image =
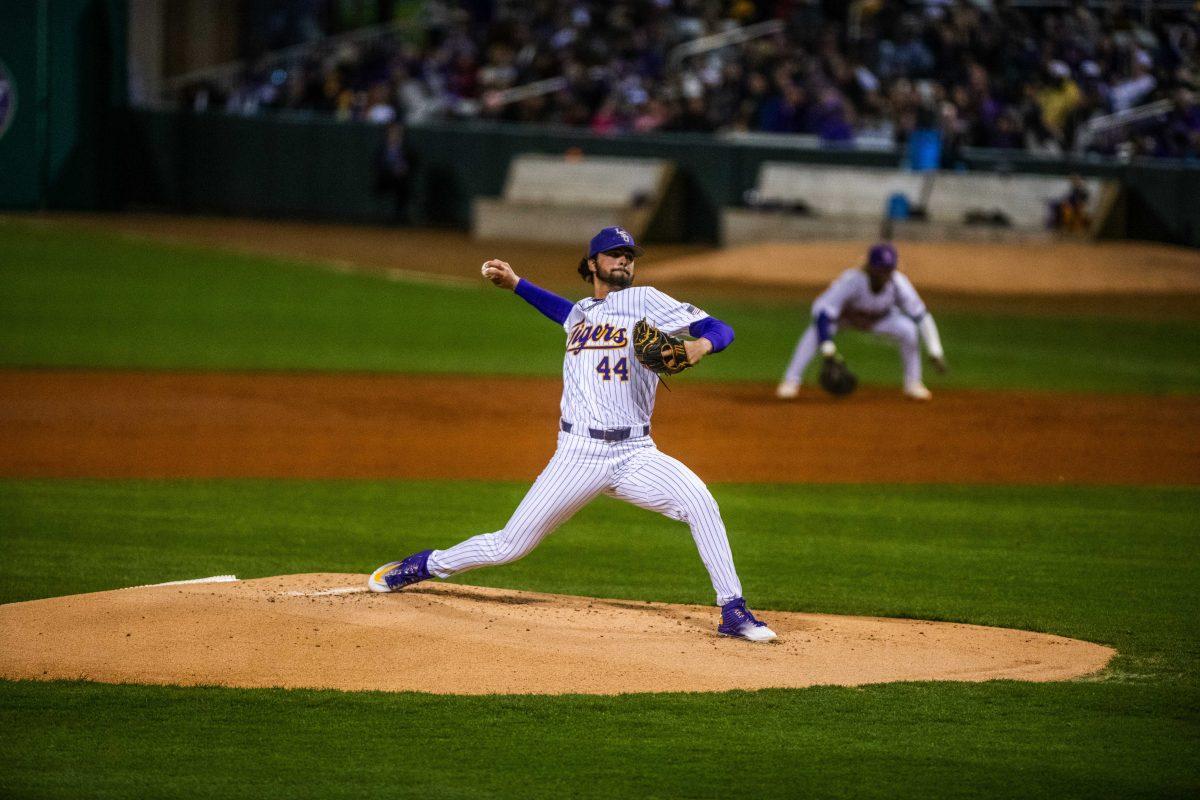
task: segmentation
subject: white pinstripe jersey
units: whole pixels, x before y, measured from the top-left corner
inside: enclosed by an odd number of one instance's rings
[[[599,429],[648,425],[653,411],[658,379],[656,375],[637,361],[632,344],[632,327],[643,317],[663,331],[676,336],[687,331],[691,324],[707,317],[707,312],[676,300],[652,287],[631,287],[617,291],[611,291],[605,299],[586,298],[575,304],[563,325],[566,335],[566,351],[563,364],[562,418],[572,424]]]
[[[857,318],[880,319],[888,315],[894,307],[917,321],[926,313],[925,305],[906,276],[896,271],[878,294],[871,291],[868,275],[861,269],[849,269],[837,278],[813,303],[812,312],[814,317],[824,310],[833,321],[845,317],[852,319]]]

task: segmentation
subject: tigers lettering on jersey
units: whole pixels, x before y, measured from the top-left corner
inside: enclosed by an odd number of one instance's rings
[[[625,347],[628,343],[626,328],[615,328],[610,324],[586,324],[581,320],[571,328],[566,348],[567,352],[577,355],[584,349],[617,349]]]
[[[575,304],[563,324],[565,351],[563,357],[563,392],[560,408],[562,419],[580,427],[601,429],[649,425],[659,381],[656,375],[637,362],[632,345],[632,326],[643,317],[664,332],[674,335],[686,332],[692,324],[708,316],[703,311],[674,299],[652,287],[638,286],[610,292],[604,299],[588,297]]]

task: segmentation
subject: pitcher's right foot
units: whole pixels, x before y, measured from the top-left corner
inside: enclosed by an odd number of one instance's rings
[[[368,587],[370,591],[380,593],[397,591],[405,587],[431,577],[428,568],[428,559],[433,550],[426,550],[413,554],[401,561],[389,562],[376,569],[370,576],[368,580]]]

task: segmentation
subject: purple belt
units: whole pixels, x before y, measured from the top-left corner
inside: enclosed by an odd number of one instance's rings
[[[613,442],[623,441],[631,437],[635,431],[640,431],[639,436],[649,436],[651,426],[647,424],[638,428],[625,427],[621,428],[597,429],[587,428],[587,435],[594,439]],[[560,427],[563,432],[571,433],[575,425],[560,419]],[[582,431],[577,435],[582,435]]]

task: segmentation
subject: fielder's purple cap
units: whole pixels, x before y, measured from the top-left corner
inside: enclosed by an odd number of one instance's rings
[[[632,236],[624,228],[617,226],[604,228],[590,240],[588,257],[592,258],[599,253],[620,248],[632,248],[636,256],[644,252],[635,242]]]
[[[889,243],[878,243],[870,248],[868,256],[868,266],[874,269],[885,271],[891,271],[895,269],[898,263],[898,255],[894,246]]]

